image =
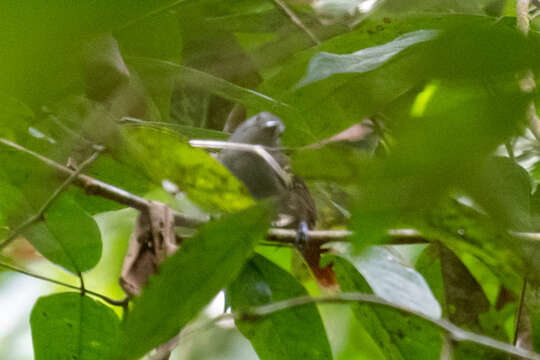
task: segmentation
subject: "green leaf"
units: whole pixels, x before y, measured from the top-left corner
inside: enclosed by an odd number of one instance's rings
[[[242,183],[225,168],[202,149],[193,148],[185,141],[172,132],[165,129],[158,129],[131,125],[124,128],[128,138],[131,154],[143,167],[147,175],[155,182],[159,184],[165,179],[173,182],[178,185],[181,190],[186,192],[191,200],[210,209],[216,209],[229,212],[246,208],[254,203]]]
[[[515,312],[512,306],[506,307],[503,312],[499,307],[499,300],[494,299],[492,308],[482,288],[494,287],[496,298],[499,293],[499,279],[487,277],[477,280],[473,275],[479,275],[478,262],[466,264],[442,244],[436,243],[427,247],[420,257],[416,265],[419,270],[428,275],[426,279],[432,288],[437,289],[438,298],[445,310],[445,317],[455,324],[464,327],[473,331],[507,341],[502,330],[508,320],[508,315]],[[454,345],[455,354],[461,358],[493,358],[497,353],[491,349],[461,342]]]
[[[143,291],[141,296],[135,299],[133,308],[122,327],[122,345],[115,356],[119,359],[132,359],[143,355],[153,348],[175,336],[185,324],[195,317],[202,308],[206,304],[239,273],[244,263],[251,254],[257,241],[263,237],[269,223],[269,209],[265,206],[259,205],[203,226],[195,237],[184,241],[179,251],[160,266],[158,274],[151,277],[148,285]]]
[[[422,275],[412,268],[405,265],[387,249],[380,247],[371,247],[360,255],[351,255],[349,250],[339,255],[351,262],[367,282],[375,294],[392,303],[397,304],[407,309],[413,310],[434,318],[441,318],[441,308],[437,300],[433,295],[428,285]]]
[[[371,336],[380,349],[383,349],[386,359],[399,360],[433,359],[438,358],[441,347],[441,337],[438,329],[430,323],[417,317],[389,308],[366,304],[354,304],[352,308],[354,314],[360,323]],[[342,257],[336,256],[334,260],[334,270],[342,291],[349,292],[360,292],[371,293],[371,288],[353,265]]]
[[[82,296],[78,293],[61,293],[39,298],[33,308],[30,319],[35,360],[56,360],[60,359],[81,360],[101,360],[110,358],[111,351],[115,349],[117,345],[119,329],[119,320],[115,313],[108,307],[86,296]]]
[[[60,195],[44,214],[44,221],[39,222],[23,231],[23,234],[41,254],[51,261],[76,274],[89,270],[97,264],[101,256],[102,247],[101,234],[95,220],[82,209],[79,205],[66,195]]]
[[[416,44],[434,39],[439,32],[435,30],[419,30],[402,35],[392,41],[385,44],[360,50],[351,54],[336,54],[325,52],[321,52],[315,55],[311,60],[306,75],[298,82],[297,87],[301,87],[337,74],[350,73],[364,73],[375,69],[389,61],[395,56],[404,50]]]
[[[250,341],[261,360],[312,359],[332,359],[332,353],[320,315],[315,304],[308,304],[273,313],[255,321],[249,320],[235,322],[239,329]],[[303,287],[293,276],[262,256],[256,255],[244,268],[242,272],[230,286],[227,293],[230,298],[232,310],[237,312],[268,303],[309,295]]]

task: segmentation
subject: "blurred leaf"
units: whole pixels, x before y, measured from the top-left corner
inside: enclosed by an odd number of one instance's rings
[[[384,352],[386,359],[430,359],[437,358],[441,348],[441,337],[438,329],[430,323],[417,317],[392,309],[375,305],[363,304],[354,304],[352,307],[354,315],[371,336],[375,342]],[[334,270],[342,291],[347,292],[358,292],[371,293],[371,288],[353,265],[340,256],[334,258]]]
[[[93,268],[98,262],[101,256],[102,245],[100,232],[95,220],[82,209],[79,205],[66,195],[60,195],[44,214],[44,221],[39,222],[24,230],[23,234],[41,254],[51,261],[76,274]]]
[[[351,54],[334,54],[325,52],[321,52],[312,57],[306,75],[298,82],[297,87],[302,87],[311,83],[325,79],[333,75],[345,73],[364,73],[375,69],[382,65],[407,48],[419,43],[434,39],[439,33],[434,30],[420,30],[402,35],[390,42],[383,45],[368,48],[360,50]]]
[[[334,181],[340,184],[354,184],[364,177],[364,173],[370,164],[368,152],[349,145],[339,144],[330,144],[318,149],[303,149],[292,154],[294,173],[306,179],[322,180],[327,181]],[[328,171],[328,165],[332,165],[331,171]]]
[[[181,32],[180,25],[177,18],[169,12],[164,12],[158,15],[146,18],[126,28],[119,30],[115,35],[118,40],[124,56],[139,57],[150,57],[160,59],[165,61],[180,62],[182,46]],[[171,97],[174,84],[174,79],[169,74],[151,69],[146,68],[144,69],[136,69],[141,77],[146,88],[150,93],[154,102],[159,110],[162,121],[168,121],[169,117]]]
[[[421,214],[439,203],[440,199],[458,186],[467,191],[467,183],[477,183],[481,189],[490,175],[479,172],[488,157],[498,145],[520,131],[525,123],[525,112],[529,96],[521,92],[513,80],[502,78],[486,87],[477,82],[454,81],[435,82],[429,85],[417,97],[410,113],[397,115],[392,133],[396,144],[388,157],[366,168],[360,196],[352,212],[351,226],[364,236],[356,242],[358,246],[380,241],[385,229],[396,226],[401,218]],[[504,220],[513,218],[508,209],[493,209],[493,213],[503,211]],[[421,101],[425,103],[419,111],[417,104]],[[481,197],[471,191],[472,196]]]
[[[40,360],[76,359],[81,360],[97,360],[108,359],[112,350],[116,349],[120,322],[114,311],[101,303],[78,293],[59,293],[38,299],[33,308],[30,319],[35,359]]]
[[[478,282],[483,280],[480,274],[484,272],[484,266],[488,269],[509,289],[519,294],[520,274],[526,261],[531,265],[536,264],[526,259],[532,259],[537,250],[534,245],[509,236],[507,232],[500,228],[493,220],[473,209],[454,200],[441,202],[422,218],[418,219],[414,226],[428,239],[440,241],[461,259],[465,263],[470,265],[469,267]],[[476,265],[470,258],[475,258]]]
[[[251,205],[253,201],[242,183],[238,180],[224,167],[202,149],[194,148],[173,133],[164,129],[159,129],[137,126],[125,126],[125,130],[129,143],[129,150],[132,155],[143,167],[150,178],[158,184],[165,179],[173,182],[195,202],[211,209],[218,209],[222,211],[231,211],[243,209]]]
[[[160,266],[158,275],[153,276],[141,296],[135,299],[133,308],[122,327],[122,346],[117,349],[116,359],[132,359],[143,355],[153,348],[175,336],[185,324],[195,317],[202,308],[208,302],[239,273],[244,263],[251,254],[257,241],[263,237],[269,223],[269,212],[266,206],[259,205],[239,213],[224,217],[220,220],[204,225],[193,239],[185,239],[179,251]]]
[[[518,231],[530,231],[530,207],[531,181],[528,172],[513,160],[505,157],[490,157],[476,169],[476,173],[463,179],[465,189],[475,200],[478,204],[490,214],[497,221],[502,225]]]
[[[434,318],[441,318],[441,308],[421,274],[400,262],[389,250],[381,247],[371,247],[360,255],[351,255],[349,251],[343,252],[339,255],[351,262],[367,282],[375,294],[392,303],[397,304],[405,308],[413,310]]]
[[[269,111],[288,111],[288,106],[284,103],[277,101],[262,93],[238,85],[208,73],[189,67],[159,60],[151,58],[128,58],[129,63],[135,64],[139,67],[145,67],[157,69],[161,71],[166,72],[178,79],[179,82],[208,92],[249,107],[259,108],[263,108]]]
[[[239,329],[250,341],[261,360],[274,359],[332,359],[332,353],[321,318],[315,304],[307,304],[274,313],[254,321],[248,320],[235,322]],[[232,309],[234,311],[248,310],[252,307],[282,300],[309,295],[302,286],[293,276],[260,255],[256,255],[250,262],[246,264],[241,274],[230,286],[228,292]]]
[[[57,98],[71,91],[80,92],[82,88],[82,79],[79,58],[82,43],[91,37],[126,25],[150,14],[158,11],[178,1],[170,0],[157,0],[134,3],[127,1],[117,1],[113,3],[106,1],[81,1],[67,6],[60,2],[44,4],[38,1],[19,2],[10,0],[3,4],[0,22],[4,25],[0,40],[0,45],[3,50],[0,61],[3,70],[0,76],[0,91],[20,99],[32,107],[45,103],[49,100]]]

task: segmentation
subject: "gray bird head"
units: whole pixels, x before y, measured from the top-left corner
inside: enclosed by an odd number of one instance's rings
[[[285,128],[283,122],[276,116],[268,112],[261,112],[244,121],[234,132],[229,139],[230,142],[253,144],[258,144],[266,146],[275,147],[279,146],[280,142],[280,137]]]

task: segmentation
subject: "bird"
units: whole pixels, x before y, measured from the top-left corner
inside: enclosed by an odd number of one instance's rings
[[[232,148],[226,148],[221,151],[217,158],[225,167],[245,185],[254,199],[276,198],[276,214],[273,224],[277,227],[293,229],[297,229],[296,246],[304,258],[318,282],[324,286],[331,286],[335,284],[335,277],[331,265],[320,267],[321,254],[327,250],[320,248],[321,244],[310,240],[306,232],[315,227],[317,219],[316,207],[309,190],[304,181],[298,176],[291,173],[291,167],[288,157],[279,149],[281,144],[281,136],[285,129],[282,120],[274,114],[267,112],[260,112],[241,123],[228,139],[229,143],[260,145],[265,147],[275,161],[288,177],[280,175],[272,165],[258,153]]]

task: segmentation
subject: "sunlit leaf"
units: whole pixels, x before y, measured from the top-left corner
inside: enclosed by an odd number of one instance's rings
[[[165,179],[173,182],[195,202],[211,209],[218,209],[224,211],[232,211],[245,208],[253,203],[253,201],[240,181],[202,149],[193,148],[184,140],[166,129],[159,129],[137,126],[127,126],[125,130],[128,138],[131,154],[141,163],[147,174],[152,180],[158,183]]]

